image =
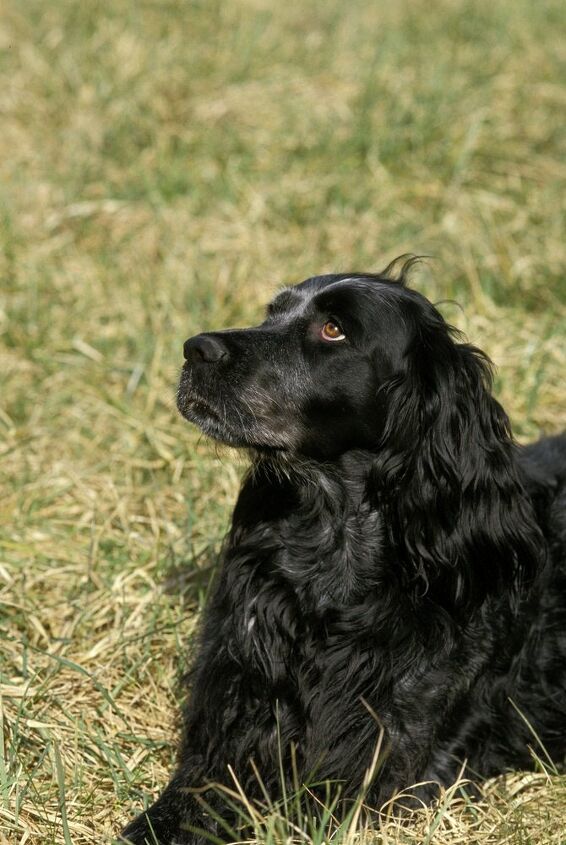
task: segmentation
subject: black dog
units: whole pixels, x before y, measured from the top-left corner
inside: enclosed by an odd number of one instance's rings
[[[260,327],[201,334],[187,341],[178,398],[180,412],[214,439],[252,452],[252,467],[239,495],[215,591],[205,614],[199,649],[193,665],[177,772],[159,800],[125,829],[123,837],[134,843],[191,843],[205,841],[205,832],[225,837],[217,820],[230,814],[209,783],[232,784],[229,765],[250,797],[261,796],[258,777],[274,799],[293,770],[298,781],[339,781],[344,799],[357,795],[382,730],[384,754],[365,800],[377,808],[396,791],[422,781],[451,784],[465,760],[473,776],[488,776],[533,764],[529,746],[541,741],[548,756],[560,762],[566,750],[566,437],[555,437],[521,450],[513,443],[506,414],[490,393],[490,363],[480,351],[464,343],[425,298],[387,271],[379,275],[360,274],[317,276],[277,295]],[[425,798],[434,797],[434,785],[420,788]]]

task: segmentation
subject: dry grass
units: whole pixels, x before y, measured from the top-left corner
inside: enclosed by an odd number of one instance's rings
[[[319,271],[378,268],[398,253],[412,251],[435,256],[417,284],[434,299],[457,299],[443,311],[499,364],[497,390],[523,440],[564,427],[564,183],[561,6],[557,0],[366,2],[303,2],[150,0],[101,2],[6,0],[0,19],[0,251],[1,660],[0,843],[79,844],[109,840],[130,813],[164,784],[171,764],[176,679],[238,486],[240,468],[231,454],[221,457],[175,416],[172,399],[182,340],[196,330],[255,321],[274,287]],[[470,807],[451,792],[440,808],[418,811],[408,825],[383,824],[382,843],[565,843],[566,780],[542,771],[490,785],[485,802]]]

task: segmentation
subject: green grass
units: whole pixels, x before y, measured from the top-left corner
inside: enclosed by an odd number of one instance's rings
[[[257,321],[277,286],[325,271],[378,269],[404,251],[434,256],[414,283],[434,300],[450,300],[441,309],[499,365],[496,387],[521,441],[564,428],[565,317],[564,158],[564,48],[559,0],[459,0],[375,2],[233,0],[113,0],[5,0],[0,17],[0,617],[1,638],[0,844],[77,845],[106,840],[165,783],[174,755],[175,685],[238,487],[242,466],[231,452],[220,455],[176,416],[173,399],[182,341],[196,331]],[[541,766],[538,774],[490,784],[484,804],[470,807],[453,793],[436,808],[417,813],[406,828],[387,820],[380,835],[384,843],[564,843],[566,782]],[[298,834],[272,806],[257,834],[267,844]],[[329,820],[327,829],[304,831],[306,841],[352,839]]]

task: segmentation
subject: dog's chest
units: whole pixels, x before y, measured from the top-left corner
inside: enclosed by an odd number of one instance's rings
[[[362,600],[379,582],[379,564],[381,545],[381,528],[378,514],[364,504],[340,513],[302,514],[278,527],[279,547],[273,561],[275,574],[295,593],[304,612],[319,612],[330,606],[349,606]]]
[[[246,543],[231,548],[227,563],[233,579],[230,589],[232,600],[233,622],[241,648],[248,657],[260,655],[276,655],[276,662],[287,664],[299,658],[305,644],[315,637],[322,640],[335,640],[335,621],[364,616],[359,610],[377,604],[383,570],[380,565],[382,533],[379,514],[364,503],[338,514],[314,509],[300,511],[284,521],[272,523],[267,531],[264,526],[260,537],[246,537]],[[352,636],[359,637],[359,621],[352,624]],[[348,624],[342,625],[343,639],[348,639]]]

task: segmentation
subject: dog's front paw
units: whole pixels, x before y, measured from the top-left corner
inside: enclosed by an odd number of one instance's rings
[[[160,801],[133,819],[122,832],[119,841],[122,845],[196,845],[197,838],[188,831],[180,824],[177,815],[170,806],[163,806]]]
[[[148,811],[139,815],[130,822],[122,832],[119,841],[120,845],[170,845],[173,841],[170,837],[166,838],[167,834],[162,825],[151,821]]]
[[[218,841],[217,827],[212,818],[200,808],[187,794],[186,790],[169,788],[162,795],[153,805],[132,820],[123,831],[118,841],[122,845],[211,845],[212,840]],[[212,836],[206,835],[208,830]]]

